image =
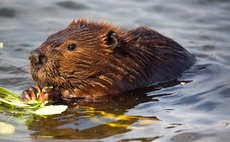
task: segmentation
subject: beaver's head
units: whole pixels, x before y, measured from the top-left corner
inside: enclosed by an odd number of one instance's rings
[[[120,61],[114,56],[120,56],[117,54],[124,54],[118,50],[120,50],[120,43],[124,48],[124,44],[122,40],[125,33],[117,27],[104,23],[98,23],[80,19],[82,20],[75,20],[65,29],[51,35],[47,39],[40,47],[32,51],[29,57],[30,61],[30,70],[33,78],[37,84],[44,85],[51,85],[69,90],[78,90],[84,88],[86,92],[90,88],[98,88],[99,90],[103,88],[108,90],[108,86],[114,85],[113,82],[117,80],[112,79],[114,75],[119,80],[120,74],[125,74],[123,70],[119,67]]]

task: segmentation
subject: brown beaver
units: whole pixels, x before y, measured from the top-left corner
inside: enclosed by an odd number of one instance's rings
[[[63,98],[75,98],[84,99],[84,101],[95,101],[102,96],[120,94],[135,89],[144,87],[161,82],[169,81],[176,78],[185,70],[194,64],[196,58],[176,42],[147,27],[139,27],[139,28],[127,31],[120,28],[104,22],[96,22],[84,19],[79,19],[71,22],[65,29],[51,35],[47,39],[40,47],[32,51],[29,56],[30,62],[30,69],[32,77],[37,84],[42,86],[53,85],[57,94]],[[30,89],[23,92],[23,99],[26,101],[33,98],[33,92],[36,92],[36,89]]]

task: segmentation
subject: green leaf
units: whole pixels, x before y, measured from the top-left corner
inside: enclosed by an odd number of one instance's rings
[[[4,102],[3,103],[17,107],[27,107],[31,106],[21,101],[19,97],[17,96],[18,95],[2,87],[0,87],[0,102]]]
[[[66,110],[68,106],[64,105],[62,105],[44,106],[48,104],[48,101],[40,102],[40,100],[31,100],[27,102],[23,102],[18,95],[2,87],[0,87],[0,103],[2,108],[0,109],[11,113],[22,114],[31,114],[44,115],[48,115],[59,114]],[[51,86],[47,86],[46,89],[53,87]],[[5,109],[2,109],[3,108]]]
[[[19,100],[21,99],[17,96],[18,95],[2,87],[0,87],[0,96],[4,95],[5,96],[9,96],[15,99],[15,100]]]
[[[0,134],[13,134],[15,131],[15,127],[13,125],[2,122],[0,122]]]
[[[35,114],[40,115],[49,115],[60,114],[65,111],[68,107],[69,106],[63,105],[51,105],[49,106],[44,106],[44,107],[39,109],[34,112]]]
[[[12,101],[9,101],[5,99],[0,98],[0,101],[7,104],[18,107],[28,107],[31,105],[28,105],[22,102],[18,102],[14,101],[16,102]]]
[[[3,42],[0,42],[0,48],[3,48],[4,46]]]

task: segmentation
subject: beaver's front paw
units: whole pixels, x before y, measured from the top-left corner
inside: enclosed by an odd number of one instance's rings
[[[21,96],[22,101],[27,102],[33,100],[35,100],[43,102],[48,99],[48,96],[44,95],[44,93],[42,93],[42,89],[37,85],[33,86],[35,87],[31,86],[28,90],[24,90],[22,93],[22,98]]]
[[[31,100],[36,100],[41,102],[48,101],[50,103],[55,103],[60,101],[61,99],[60,94],[61,93],[53,88],[49,88],[47,87],[41,88],[41,87],[37,85],[36,84],[33,88],[33,86],[28,89],[29,90],[24,90],[22,94],[22,98],[21,96],[22,101],[27,102]]]

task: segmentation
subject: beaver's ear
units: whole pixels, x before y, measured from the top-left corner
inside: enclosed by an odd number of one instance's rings
[[[110,50],[113,50],[117,48],[119,43],[119,41],[118,37],[116,33],[112,31],[111,31],[107,33],[105,37],[105,42],[107,46],[108,46]]]

